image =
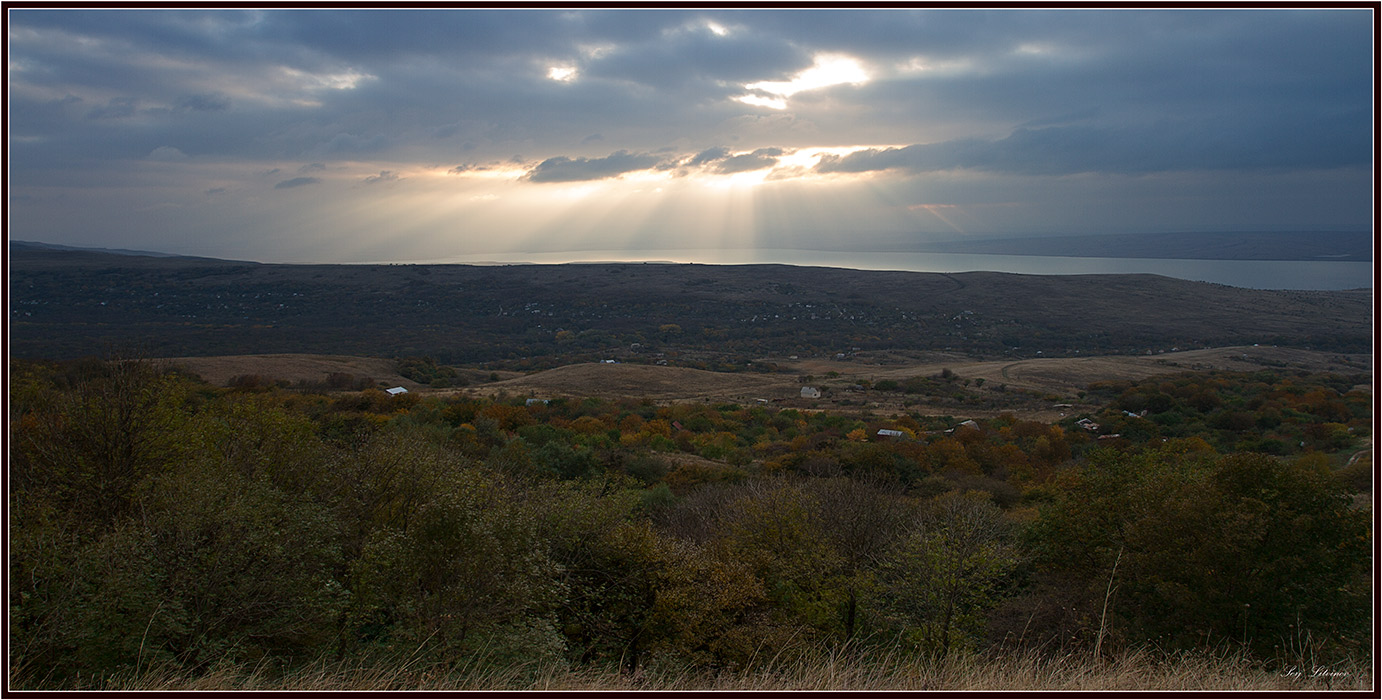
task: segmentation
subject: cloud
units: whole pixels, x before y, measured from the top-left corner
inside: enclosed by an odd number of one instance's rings
[[[917,173],[964,169],[1027,175],[1066,175],[1078,173],[1140,174],[1171,171],[1354,167],[1369,164],[1366,128],[1356,120],[1338,120],[1335,125],[1293,128],[1288,120],[1281,123],[1234,124],[1183,120],[1162,120],[1153,124],[1129,126],[1090,125],[1019,128],[1003,139],[961,139],[895,148],[861,150],[842,156],[823,156],[815,168],[821,173],[853,173],[892,170]]]
[[[275,185],[273,189],[287,189],[320,183],[321,179],[313,177],[298,177],[282,181]]]
[[[1074,122],[1089,120],[1098,117],[1100,110],[1095,106],[1056,116],[1032,120],[1019,125],[1019,128],[1032,128],[1059,125],[1065,125]]]
[[[317,171],[322,171],[326,170],[326,166],[321,163],[310,163],[299,167],[298,172],[301,173],[305,173]]]
[[[625,173],[653,168],[661,161],[660,157],[650,154],[632,154],[622,150],[603,158],[579,158],[573,159],[563,156],[554,157],[543,161],[528,172],[524,179],[538,183],[566,182],[596,180],[616,177]]]
[[[762,148],[749,153],[730,156],[722,159],[712,167],[712,171],[724,174],[728,174],[758,170],[775,166],[779,157],[786,153],[782,148]]]
[[[526,183],[593,181],[647,169],[680,175],[770,171],[766,180],[830,172],[875,172],[866,185],[841,176],[815,190],[818,205],[834,192],[893,192],[896,198],[841,196],[839,210],[882,218],[924,185],[926,203],[947,203],[933,189],[953,180],[951,195],[1036,203],[1057,184],[1061,200],[1035,217],[1013,213],[1014,227],[1059,231],[1091,207],[1115,211],[1099,183],[1225,178],[1278,177],[1271,191],[1241,187],[1215,206],[1247,226],[1289,191],[1300,220],[1341,221],[1340,206],[1371,187],[1374,15],[1369,9],[1077,10],[738,9],[706,8],[246,10],[12,9],[9,16],[8,113],[11,187],[54,189],[30,207],[29,222],[112,219],[127,192],[164,187],[145,202],[182,201],[189,216],[206,203],[200,193],[227,185],[230,193],[316,184],[348,160],[357,181],[433,168],[458,175],[486,169],[526,172]],[[736,102],[750,84],[784,84],[813,66],[813,57],[832,54],[854,57],[871,80],[853,87],[797,93],[778,112]],[[1128,216],[1147,229],[1176,216],[1194,226],[1178,196],[1168,196],[1161,216],[1152,202]],[[776,154],[860,144],[895,145],[810,163]],[[270,218],[250,205],[224,213],[225,226],[257,227]],[[130,160],[177,161],[190,153],[198,168],[130,168]],[[538,197],[506,197],[493,216],[536,217],[515,203]],[[546,77],[551,65],[572,65],[579,77],[563,84]],[[454,199],[420,197],[409,205],[443,211]],[[760,207],[761,225],[784,227],[780,211]],[[262,198],[266,206],[301,207],[301,197]],[[350,189],[319,186],[323,207]],[[159,222],[130,219],[126,231],[145,231]],[[756,197],[791,188],[770,183]],[[331,167],[320,172],[298,166],[316,161]]]
[[[383,182],[399,181],[399,177],[395,172],[387,170],[383,170],[376,176],[366,176],[363,181],[366,184],[375,184]]]
[[[320,144],[313,150],[319,154],[352,153],[360,153],[381,150],[389,144],[390,140],[385,134],[380,133],[369,136],[364,136],[351,133],[338,133],[333,135],[325,142]]]
[[[111,98],[106,105],[94,108],[88,112],[87,118],[92,120],[115,119],[121,119],[133,116],[136,111],[136,99],[131,97]]]
[[[682,169],[679,174],[684,175],[689,174],[689,169],[698,168],[714,173],[727,174],[757,170],[773,167],[778,164],[778,158],[787,153],[784,149],[776,147],[759,148],[751,152],[732,155],[727,147],[712,147],[699,152],[683,162],[671,165]]]
[[[159,162],[176,162],[186,160],[188,157],[185,153],[175,147],[167,146],[160,146],[149,153],[144,160]]]
[[[229,98],[223,95],[211,93],[188,95],[178,99],[174,106],[174,112],[194,111],[199,112],[213,112],[226,110],[230,107],[231,103]]]
[[[686,164],[690,166],[699,166],[723,159],[729,154],[729,149],[722,147],[713,147],[697,153]]]

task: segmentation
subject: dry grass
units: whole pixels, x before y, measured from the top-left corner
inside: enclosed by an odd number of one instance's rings
[[[580,363],[561,367],[472,389],[467,393],[490,394],[505,391],[511,394],[546,396],[627,396],[660,400],[697,400],[709,397],[718,399],[736,398],[752,400],[753,396],[776,397],[799,396],[799,385],[794,377],[778,377],[741,373],[725,373],[678,367],[620,363]]]
[[[322,382],[330,372],[342,372],[439,395],[497,396],[501,392],[511,396],[637,398],[662,402],[719,401],[752,404],[758,399],[785,400],[784,408],[838,408],[835,403],[800,399],[798,374],[816,375],[815,384],[841,391],[860,380],[900,379],[938,375],[947,368],[966,379],[984,379],[990,392],[1001,385],[1059,395],[1071,403],[1075,392],[1098,380],[1139,380],[1162,374],[1211,369],[1250,371],[1271,367],[1371,374],[1371,357],[1285,348],[1240,346],[1187,351],[1146,356],[1124,355],[993,361],[978,361],[953,353],[924,353],[911,361],[887,352],[864,353],[857,361],[771,359],[792,374],[723,373],[678,367],[632,364],[579,363],[531,374],[498,372],[503,381],[485,382],[490,374],[468,369],[474,385],[463,388],[433,390],[399,376],[392,360],[338,355],[283,354],[169,358],[214,384],[226,385],[233,376],[255,374],[291,382]],[[956,413],[953,407],[906,406],[902,395],[875,392],[845,397],[866,400],[869,406],[883,412],[910,410],[941,415]],[[992,417],[1008,411],[1030,420],[1053,422],[1065,416],[1054,409],[1007,405],[991,410],[968,407],[960,411],[968,417]]]
[[[763,668],[739,672],[714,672],[669,668],[646,669],[634,674],[598,669],[572,669],[556,666],[461,667],[453,669],[417,664],[366,667],[319,663],[275,679],[255,669],[217,669],[189,679],[167,669],[153,669],[135,678],[111,679],[99,684],[101,690],[178,691],[439,691],[521,690],[528,691],[657,691],[680,690],[738,691],[856,691],[875,690],[990,691],[1013,690],[1054,691],[1371,691],[1373,678],[1368,663],[1299,671],[1277,671],[1235,656],[1180,655],[1168,657],[1136,652],[1096,662],[1087,656],[1042,657],[1034,654],[993,657],[969,656],[935,662],[893,655],[862,661],[850,654],[826,653],[791,663],[769,663]]]
[[[275,380],[323,382],[329,373],[336,372],[347,373],[416,389],[421,386],[398,375],[394,361],[389,359],[334,355],[290,354],[265,354],[204,357],[185,357],[169,358],[167,362],[184,367],[210,383],[223,386],[236,375],[261,375]]]

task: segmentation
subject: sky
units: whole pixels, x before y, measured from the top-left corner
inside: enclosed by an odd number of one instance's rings
[[[903,250],[933,240],[1037,235],[1190,231],[1370,230],[1373,213],[1373,13],[1365,9],[856,9],[153,10],[9,8],[8,12],[9,234],[12,239],[275,262],[427,261],[467,255],[702,248]]]

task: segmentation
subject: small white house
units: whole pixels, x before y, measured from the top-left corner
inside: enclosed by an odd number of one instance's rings
[[[880,437],[897,438],[905,437],[903,431],[890,429],[879,429],[876,435]]]
[[[953,434],[965,429],[981,430],[979,424],[972,419],[970,420],[966,420],[951,428],[944,431],[947,434]]]
[[[408,390],[405,388],[400,386],[387,389],[386,393],[396,396],[397,395],[408,393]]]
[[[801,387],[800,395],[802,398],[819,399],[821,396],[821,392],[818,388],[807,386]]]

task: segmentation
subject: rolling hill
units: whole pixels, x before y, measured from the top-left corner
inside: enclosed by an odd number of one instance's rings
[[[743,369],[750,358],[797,355],[848,356],[866,350],[945,351],[992,359],[1126,353],[1260,343],[1345,352],[1367,352],[1372,348],[1371,290],[1329,292],[1253,290],[1146,275],[1037,276],[982,272],[946,274],[762,265],[630,264],[473,266],[461,265],[288,265],[76,251],[17,249],[10,252],[10,352],[17,357],[69,358],[100,353],[110,346],[137,346],[154,357],[302,353],[387,357],[427,355],[450,364],[491,363],[495,368],[534,369],[610,357],[720,369]]]

